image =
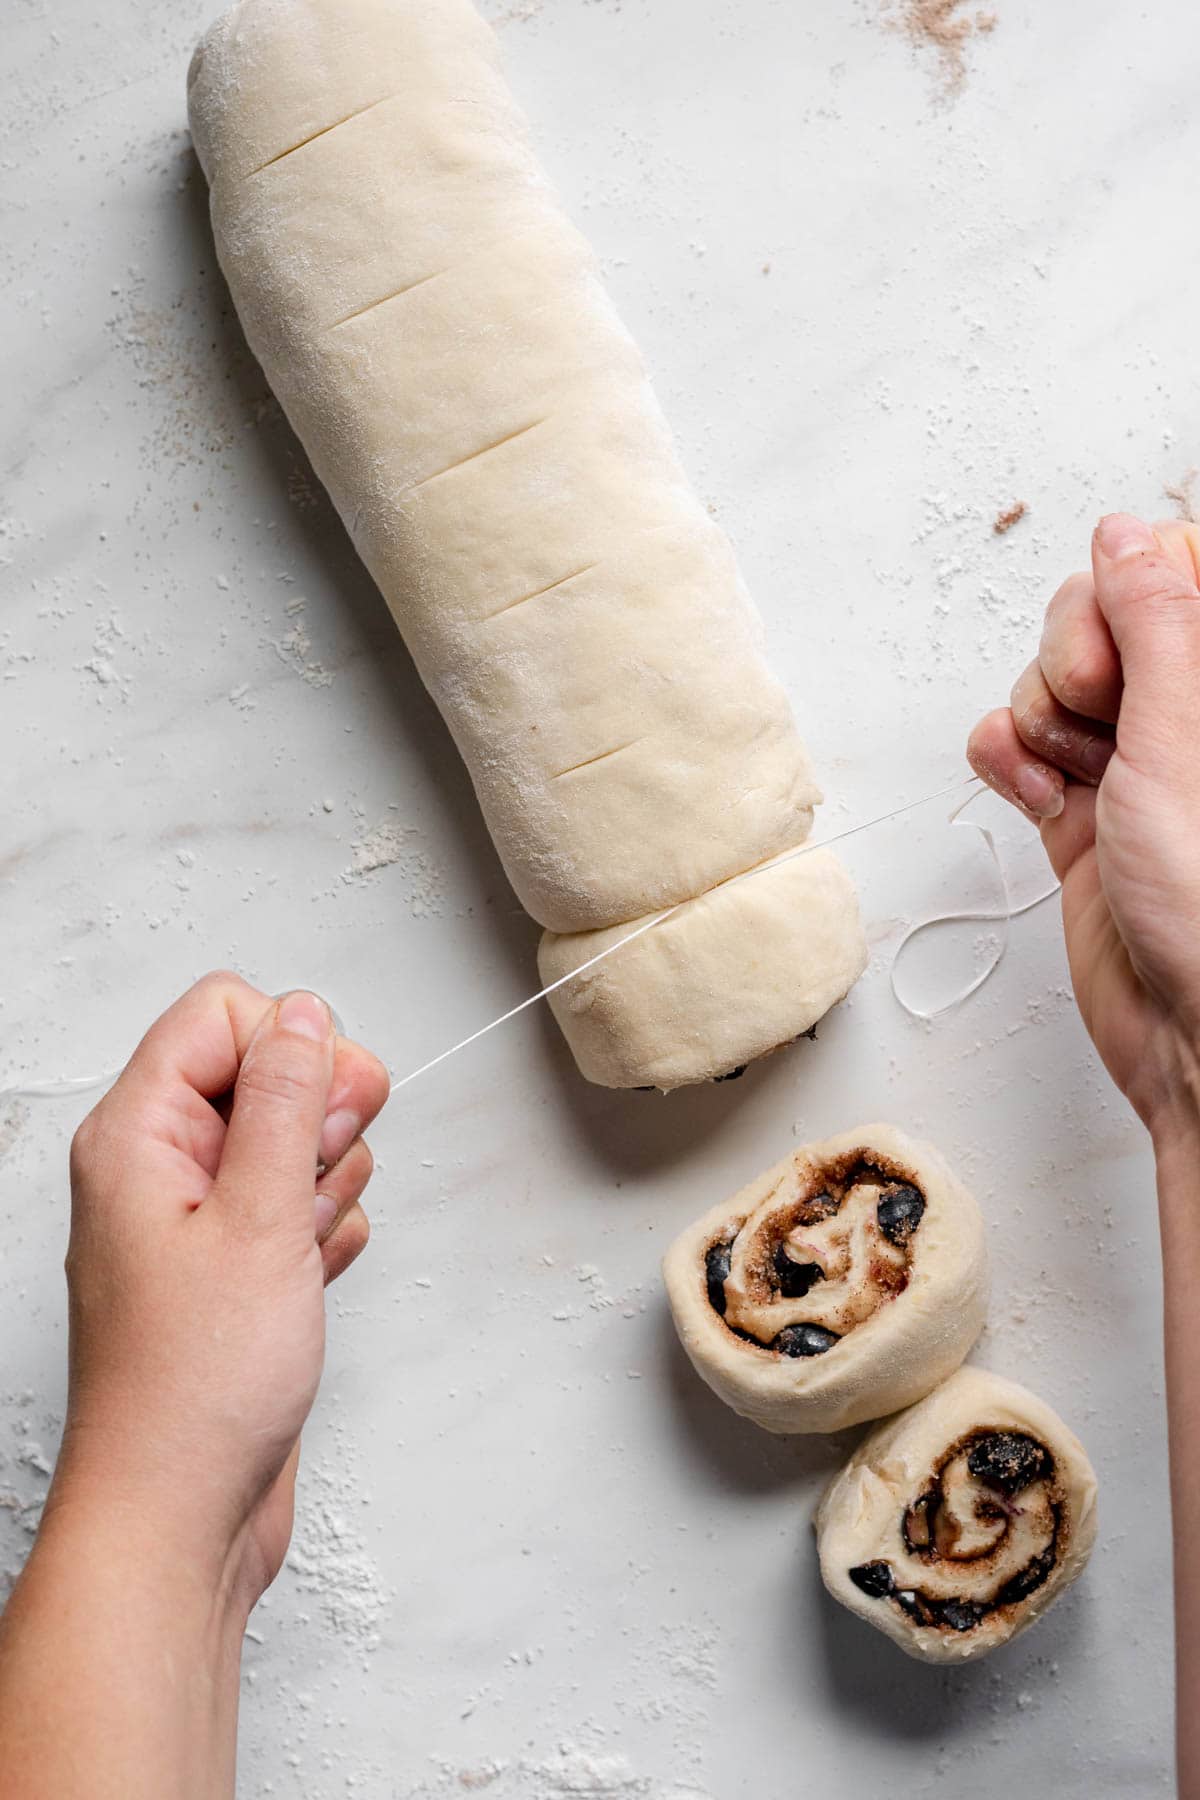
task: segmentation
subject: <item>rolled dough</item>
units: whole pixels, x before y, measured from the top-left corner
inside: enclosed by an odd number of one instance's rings
[[[877,1123],[798,1149],[735,1196],[713,1208],[674,1242],[663,1261],[667,1293],[679,1336],[699,1375],[733,1409],[776,1433],[830,1432],[895,1411],[922,1397],[960,1365],[983,1326],[988,1296],[988,1269],[982,1217],[976,1204],[933,1148]]]
[[[979,1369],[963,1368],[921,1402],[873,1431],[827,1489],[815,1520],[822,1577],[832,1595],[915,1657],[937,1663],[963,1662],[994,1649],[1031,1625],[1082,1572],[1096,1535],[1096,1481],[1086,1451],[1050,1407],[1020,1385]]]
[[[508,876],[528,912],[559,939],[578,938],[698,897],[806,840],[819,796],[785,696],[763,662],[759,624],[727,543],[688,484],[635,346],[615,314],[587,244],[566,218],[531,155],[524,121],[501,77],[493,36],[466,0],[241,0],[200,42],[189,73],[189,114],[196,150],[210,182],[215,245],[249,342],[384,595],[464,757]],[[866,958],[849,884],[841,881],[833,913],[809,941],[783,920],[773,940],[746,942],[750,913],[727,907],[731,937],[719,960],[690,977],[692,994],[721,979],[723,1007],[708,1007],[709,1028],[685,1021],[690,1053],[641,1057],[632,1044],[662,1042],[661,983],[642,990],[615,956],[604,1010],[566,994],[559,1015],[582,1063],[639,1086],[668,1066],[673,1084],[731,1067],[743,1042],[779,1041],[807,1027],[817,991],[831,1005],[859,974]],[[779,989],[768,1020],[751,1017],[762,989],[753,972],[760,958],[773,958]]]

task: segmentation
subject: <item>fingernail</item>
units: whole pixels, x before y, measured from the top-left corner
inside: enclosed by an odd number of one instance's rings
[[[332,1021],[328,1005],[316,995],[304,990],[297,990],[285,996],[278,1005],[277,1022],[282,1029],[318,1042],[325,1042],[332,1032]]]
[[[1133,516],[1119,513],[1105,516],[1096,528],[1096,541],[1103,554],[1111,561],[1120,561],[1156,549],[1158,544],[1156,535],[1150,526]]]
[[[1014,785],[1017,796],[1025,807],[1039,818],[1049,819],[1059,816],[1065,807],[1065,796],[1062,783],[1043,765],[1031,764],[1022,767],[1015,776]]]
[[[356,1113],[349,1109],[343,1108],[330,1113],[325,1119],[319,1144],[319,1160],[327,1167],[332,1166],[344,1155],[359,1134],[361,1123]]]
[[[1089,777],[1098,782],[1102,777],[1115,751],[1116,745],[1113,739],[1101,736],[1093,736],[1088,741],[1079,754],[1078,761],[1081,768]]]
[[[318,1243],[323,1242],[330,1232],[338,1214],[339,1204],[335,1196],[324,1192],[318,1192],[315,1197],[314,1224],[315,1237]]]

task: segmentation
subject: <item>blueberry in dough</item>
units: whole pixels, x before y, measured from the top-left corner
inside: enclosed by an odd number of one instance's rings
[[[892,1242],[898,1245],[908,1240],[919,1227],[925,1208],[925,1198],[913,1185],[904,1184],[893,1188],[881,1197],[877,1206],[877,1217],[880,1230]]]
[[[973,1629],[990,1609],[986,1604],[954,1599],[947,1599],[941,1603],[939,1610],[940,1622],[954,1630],[961,1632]]]
[[[890,1565],[885,1561],[875,1561],[848,1569],[849,1579],[860,1589],[871,1598],[883,1598],[889,1596],[894,1590],[895,1582]]]
[[[719,1242],[710,1247],[705,1258],[705,1269],[708,1300],[715,1311],[723,1316],[726,1310],[726,1301],[724,1285],[730,1273],[732,1249],[732,1242]]]
[[[798,1298],[806,1295],[815,1282],[823,1278],[823,1271],[815,1264],[804,1264],[794,1261],[788,1254],[783,1244],[776,1246],[774,1257],[774,1268],[781,1295],[786,1298]]]
[[[822,1354],[834,1346],[839,1340],[837,1334],[811,1323],[800,1323],[785,1327],[771,1343],[770,1348],[775,1352],[792,1357],[807,1357]]]
[[[1023,1433],[1000,1431],[981,1436],[968,1453],[968,1469],[976,1479],[995,1489],[1008,1494],[1015,1493],[1048,1474],[1050,1461],[1047,1451],[1037,1440]]]
[[[1022,1600],[1042,1586],[1050,1577],[1056,1563],[1056,1543],[1052,1543],[1005,1584],[997,1595],[996,1604],[1002,1606]]]

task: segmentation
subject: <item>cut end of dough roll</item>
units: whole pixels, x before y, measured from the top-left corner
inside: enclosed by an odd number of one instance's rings
[[[817,850],[770,865],[750,880],[735,879],[714,888],[550,995],[549,1003],[582,1072],[592,1082],[614,1088],[655,1086],[664,1090],[724,1077],[807,1032],[852,986],[866,966],[867,954],[854,887],[834,855]],[[555,982],[633,932],[642,921],[635,920],[606,930],[542,936],[538,968],[544,984]]]
[[[1082,1572],[1096,1536],[1096,1480],[1085,1450],[1052,1409],[1022,1386],[981,1370],[963,1368],[921,1402],[875,1430],[829,1486],[815,1520],[822,1577],[831,1595],[919,1660],[946,1664],[976,1659],[1027,1629]]]
[[[677,1332],[695,1368],[715,1393],[740,1414],[776,1433],[830,1432],[890,1413],[922,1397],[960,1365],[983,1326],[989,1290],[983,1220],[975,1203],[931,1147],[914,1142],[889,1126],[876,1124],[797,1150],[729,1200],[718,1205],[675,1240],[664,1261],[664,1277]]]

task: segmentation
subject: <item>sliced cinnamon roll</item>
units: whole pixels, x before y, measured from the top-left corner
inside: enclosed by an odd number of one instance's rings
[[[717,1206],[676,1240],[663,1262],[666,1286],[678,1334],[699,1375],[734,1409],[775,1433],[828,1432],[898,1410],[925,1395],[960,1364],[983,1326],[988,1286],[983,1224],[978,1208],[935,1151],[884,1125],[873,1125],[796,1151],[726,1203]]]
[[[927,1398],[871,1433],[825,1493],[815,1521],[822,1577],[831,1594],[916,1657],[931,1662],[960,1662],[983,1655],[1027,1628],[1082,1571],[1095,1539],[1096,1481],[1083,1446],[1049,1407],[1021,1386],[978,1369],[961,1369]]]

